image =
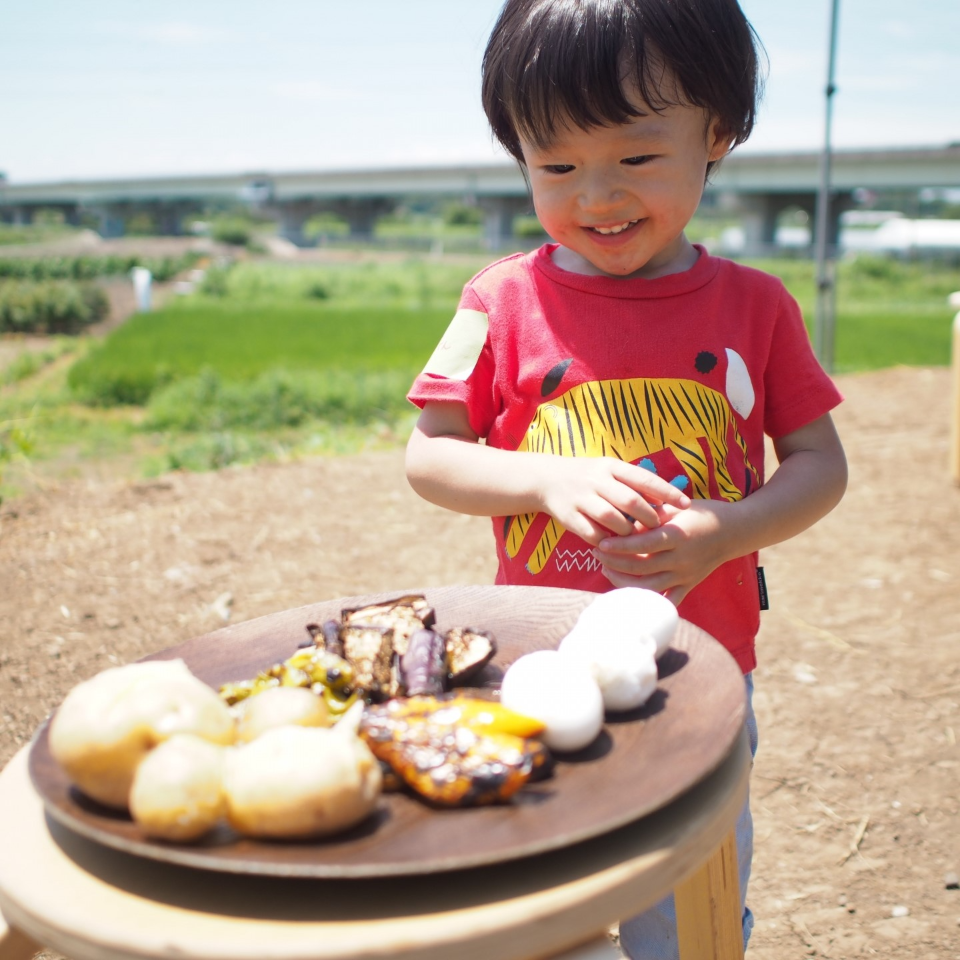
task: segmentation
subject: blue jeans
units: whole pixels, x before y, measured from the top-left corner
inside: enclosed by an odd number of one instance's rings
[[[678,960],[678,948],[674,899],[671,895],[649,910],[620,923],[620,950],[632,960]],[[748,797],[736,824],[736,841],[738,858],[744,944],[745,950],[753,927],[753,915],[746,905],[746,893],[750,874],[753,850],[753,826]],[[752,705],[753,685],[752,673],[745,676],[747,698],[746,723],[752,757],[756,754],[758,739],[757,724]]]

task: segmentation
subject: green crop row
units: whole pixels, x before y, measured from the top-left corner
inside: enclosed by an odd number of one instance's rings
[[[485,261],[478,257],[458,262],[432,261],[422,258],[391,262],[364,261],[305,265],[250,261],[207,271],[202,292],[217,299],[265,302],[306,300],[321,301],[332,305],[370,308],[379,307],[421,308],[427,306],[455,306],[465,281],[484,266]]]
[[[200,258],[200,254],[192,251],[179,256],[145,257],[137,255],[68,256],[12,257],[0,258],[0,279],[7,278],[38,281],[56,279],[88,280],[100,277],[127,275],[136,266],[147,267],[157,281],[165,281],[194,266]]]
[[[27,333],[72,334],[104,318],[109,310],[109,303],[103,290],[94,284],[60,280],[40,281],[0,281],[0,333]]]

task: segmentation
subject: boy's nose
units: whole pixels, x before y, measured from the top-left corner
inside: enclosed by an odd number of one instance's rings
[[[611,209],[623,200],[624,194],[619,184],[612,177],[601,175],[586,178],[582,183],[579,198],[579,204],[584,211],[592,213]]]

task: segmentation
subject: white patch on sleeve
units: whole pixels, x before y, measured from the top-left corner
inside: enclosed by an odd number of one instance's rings
[[[746,364],[740,355],[730,348],[726,348],[728,364],[726,383],[726,394],[729,402],[733,409],[745,419],[749,417],[752,411],[756,400],[755,393]]]
[[[470,309],[460,309],[456,313],[441,340],[424,368],[424,373],[438,375],[449,379],[466,380],[474,370],[485,342],[488,330],[488,314]]]

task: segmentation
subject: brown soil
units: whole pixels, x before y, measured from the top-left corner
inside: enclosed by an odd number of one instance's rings
[[[749,899],[758,919],[749,959],[774,960],[803,957],[960,958],[960,893],[949,874],[960,872],[960,752],[956,744],[960,720],[960,562],[960,492],[947,472],[952,396],[949,370],[899,369],[838,379],[848,399],[836,415],[852,465],[850,491],[839,508],[811,532],[763,554],[772,607],[764,616],[756,675],[761,744],[752,784],[758,841]],[[178,474],[147,482],[74,482],[2,506],[0,520],[0,765],[28,741],[35,728],[78,679],[213,629],[228,615],[234,622],[324,598],[429,585],[490,582],[494,571],[488,521],[446,513],[420,501],[403,481],[401,450],[195,475]]]

